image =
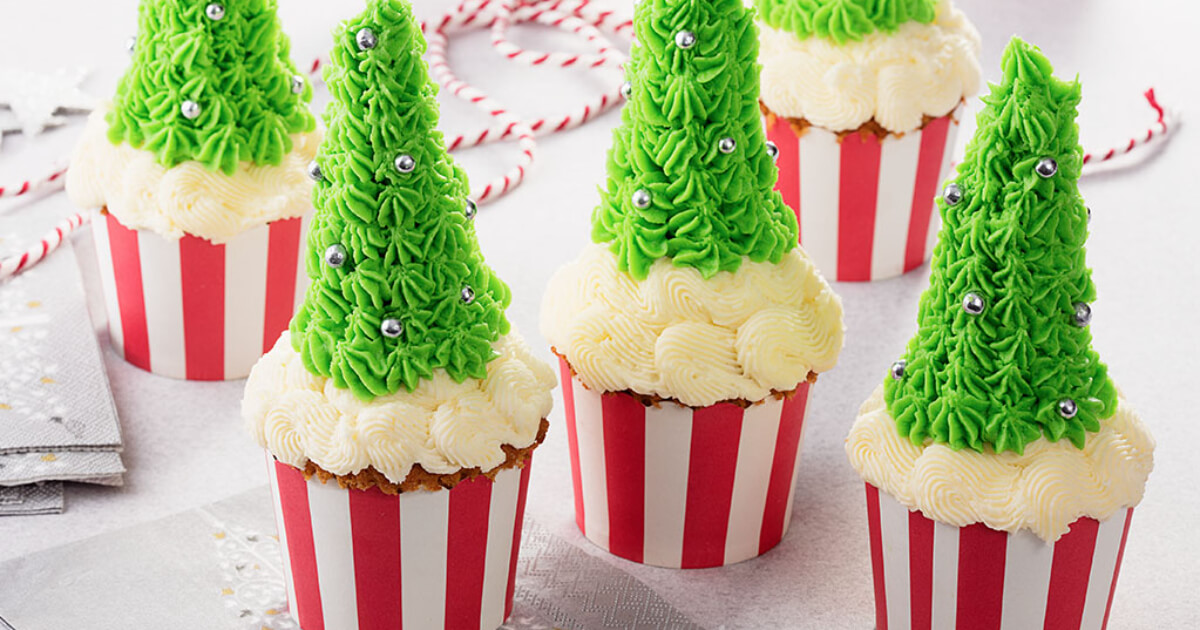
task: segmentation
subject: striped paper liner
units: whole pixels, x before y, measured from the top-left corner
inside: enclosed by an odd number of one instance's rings
[[[1100,630],[1106,627],[1132,515],[1130,507],[1101,522],[1085,517],[1072,523],[1068,532],[1051,544],[1025,530],[1012,534],[977,524],[959,528],[934,521],[898,503],[894,498],[867,483],[866,489],[877,630],[969,629],[974,630]]]
[[[149,231],[128,229],[107,211],[93,219],[93,233],[108,316],[108,327],[113,348],[131,364],[166,377],[191,380],[221,380],[247,377],[254,363],[273,346],[281,333],[286,330],[308,284],[302,252],[308,217],[279,220],[247,231],[226,243],[218,245],[189,234],[174,242]]]
[[[387,496],[376,487],[365,491],[305,478],[303,472],[267,455],[290,610],[303,630],[389,630],[443,628],[450,630],[495,630],[511,614],[520,539],[531,464],[498,472],[494,481],[481,476],[461,483],[451,490],[422,491]]]
[[[771,399],[747,409],[728,403],[693,409],[670,403],[648,408],[628,393],[597,393],[581,384],[565,360],[560,358],[574,490],[576,523],[589,540],[606,551],[635,562],[671,568],[701,568],[728,565],[759,556],[778,544],[789,526],[810,385],[805,381],[790,399]]]
[[[800,243],[826,277],[840,281],[873,281],[895,277],[919,267],[931,256],[939,222],[934,204],[940,183],[949,175],[954,144],[963,106],[946,116],[932,120],[920,130],[899,136],[890,135],[881,140],[873,134],[851,133],[840,139],[837,133],[810,126],[798,137],[784,117],[767,126],[767,137],[779,147],[777,189],[798,217]]]

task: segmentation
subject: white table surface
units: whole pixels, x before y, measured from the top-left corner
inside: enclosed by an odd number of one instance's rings
[[[1195,465],[1200,426],[1187,406],[1200,374],[1198,319],[1200,275],[1195,242],[1200,226],[1194,183],[1200,158],[1196,127],[1183,126],[1166,150],[1134,169],[1086,178],[1080,186],[1095,214],[1088,256],[1101,297],[1095,305],[1095,346],[1158,439],[1157,464],[1132,529],[1112,616],[1112,628],[1175,628],[1195,625],[1200,577],[1200,476]],[[811,412],[791,531],[779,547],[760,560],[720,570],[682,572],[643,567],[605,556],[606,561],[637,577],[704,627],[870,628],[873,613],[862,486],[846,461],[841,442],[860,404],[915,328],[915,307],[928,271],[923,269],[896,280],[868,285],[840,284],[849,335],[839,368],[821,378]],[[238,408],[242,383],[183,383],[151,376],[125,364],[106,349],[106,358],[125,437],[126,485],[118,489],[69,484],[63,515],[0,518],[0,560],[15,558],[201,506],[265,484],[261,454],[242,431]],[[961,0],[960,4],[983,32],[985,76],[996,79],[1002,47],[1014,32],[1043,47],[1063,77],[1078,73],[1085,85],[1080,120],[1085,148],[1107,147],[1143,130],[1153,118],[1139,94],[1154,85],[1161,99],[1200,126],[1200,9],[1185,0],[1134,3],[1115,0],[1075,0],[1070,2]],[[527,184],[479,213],[478,232],[488,261],[511,286],[516,297],[508,315],[536,349],[546,347],[536,325],[541,294],[553,270],[574,256],[586,243],[615,113],[580,129],[542,140],[537,164]],[[128,61],[123,44],[135,28],[135,0],[28,2],[0,0],[0,67],[18,66],[40,71],[82,66],[94,71],[85,87],[93,93],[108,96]],[[465,77],[492,91],[514,109],[532,115],[555,111],[613,77],[511,66],[488,50],[486,35],[474,34],[456,42],[451,58]],[[557,404],[531,487],[529,515],[551,531],[599,555],[574,529],[567,449],[561,409]],[[281,0],[281,13],[298,63],[304,64],[327,47],[332,23],[357,11],[362,2]],[[68,151],[80,128],[78,124],[33,140],[9,138],[0,156],[0,180],[19,180]],[[465,152],[461,159],[475,180],[498,173],[510,158],[511,146]],[[443,99],[444,129],[475,129],[481,121],[470,109]],[[97,287],[88,238],[74,239],[90,290]],[[549,48],[571,44],[556,36],[522,30],[517,40]],[[70,211],[64,195],[38,201],[48,214]],[[423,16],[448,3],[424,0],[417,4]],[[964,144],[975,124],[969,120],[958,142]]]

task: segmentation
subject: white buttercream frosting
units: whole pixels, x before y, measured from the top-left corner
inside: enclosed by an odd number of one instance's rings
[[[863,479],[895,498],[898,502],[934,520],[959,527],[981,522],[995,530],[1014,532],[1026,528],[1048,542],[1059,539],[1076,519],[1086,516],[1103,521],[1119,510],[1139,503],[1153,465],[1154,439],[1128,403],[1120,396],[1114,417],[1101,421],[1100,431],[1088,434],[1084,448],[1079,450],[1065,438],[1053,443],[1042,438],[1027,445],[1023,453],[963,450],[956,451],[943,444],[916,445],[900,435],[887,409],[881,385],[862,407],[845,443],[851,463]]]
[[[533,356],[520,335],[514,331],[494,344],[498,356],[487,365],[487,377],[457,383],[443,370],[435,370],[433,378],[423,379],[412,393],[405,390],[364,403],[348,390],[336,387],[330,379],[313,375],[304,366],[286,332],[253,369],[248,379],[242,406],[243,419],[256,441],[282,462],[303,469],[309,461],[336,475],[353,474],[372,466],[397,485],[403,482],[416,463],[432,474],[451,474],[465,468],[479,468],[485,473],[507,461],[502,445],[525,449],[535,443],[542,419],[550,413],[556,377],[549,365]]]
[[[616,259],[606,244],[592,244],[574,261],[556,272],[547,289],[541,315],[542,331],[552,346],[566,358],[585,386],[600,391],[630,391],[678,400],[682,404],[699,407],[730,399],[763,400],[773,391],[791,391],[812,372],[824,372],[834,367],[843,344],[842,305],[801,248],[790,251],[779,264],[745,261],[736,272],[721,272],[706,280],[695,268],[674,266],[669,259],[656,260],[645,280],[639,282],[618,269]]]
[[[833,131],[853,130],[872,120],[893,133],[906,133],[920,128],[924,116],[939,117],[949,114],[964,99],[978,93],[982,81],[979,60],[981,45],[979,34],[963,13],[944,0],[938,4],[937,17],[932,23],[907,22],[894,33],[874,32],[859,40],[841,44],[817,36],[801,40],[792,34],[760,23],[761,100],[777,116],[805,119],[812,124]]]
[[[168,169],[162,166],[151,152],[134,148],[126,143],[114,144],[107,137],[106,107],[95,111],[89,119],[83,136],[76,148],[67,175],[67,193],[76,205],[87,208],[105,208],[127,228],[151,231],[171,240],[190,234],[221,244],[248,230],[275,220],[301,216],[311,210],[312,181],[307,177],[307,166],[314,158],[322,137],[321,130],[292,135],[293,148],[278,165],[256,166],[243,161],[232,176],[190,160]]]

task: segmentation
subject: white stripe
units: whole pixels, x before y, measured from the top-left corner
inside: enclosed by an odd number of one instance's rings
[[[956,162],[956,140],[961,124],[965,111],[965,107],[961,106],[954,112],[953,119],[949,122],[943,155],[943,161],[939,173],[939,187],[936,194],[941,194],[941,187],[952,174],[951,166]],[[941,223],[940,213],[935,209],[931,215],[925,253],[926,259],[930,257],[937,242]]]
[[[672,568],[681,568],[686,510],[688,478],[693,424],[693,410],[669,403],[659,408],[646,408],[645,447],[644,547],[643,560],[646,564]]]
[[[298,311],[300,305],[304,300],[307,289],[310,283],[306,270],[308,255],[308,245],[307,232],[312,220],[313,213],[310,211],[301,218],[300,245],[298,250],[297,269],[297,276],[295,288],[295,311]]]
[[[872,250],[871,281],[894,277],[903,273],[914,194],[919,162],[922,132],[917,131],[898,138],[890,137],[882,141]]]
[[[326,628],[356,628],[358,623],[354,566],[353,543],[349,503],[349,493],[356,490],[341,489],[337,483],[322,483],[310,479],[306,484],[308,495],[321,604]]]
[[[809,383],[804,408],[801,415],[801,427],[787,500],[783,528],[780,535],[785,535],[789,529],[793,511],[794,498],[805,438],[808,431],[807,415],[811,406],[814,387]]]
[[[402,606],[402,625],[406,628],[441,628],[444,624],[448,561],[449,491],[419,492],[402,494],[399,502],[401,541]],[[332,630],[341,626],[328,627]]]
[[[114,274],[112,254],[106,215],[96,212],[92,218],[92,231],[105,303],[110,342],[117,354],[124,357],[123,331]]]
[[[841,146],[836,134],[811,126],[798,143],[800,155],[800,211],[801,233],[803,248],[815,262],[818,268],[829,279],[837,279],[840,153]]]
[[[733,564],[759,555],[761,531],[784,401],[773,399],[746,409],[743,414],[732,496],[724,560],[725,564]]]
[[[1080,627],[1085,630],[1099,630],[1102,626],[1114,575],[1128,509],[1124,509],[1117,512],[1099,525],[1088,584],[1084,610]]]
[[[487,539],[487,547],[481,610],[481,630],[493,630],[503,624],[510,567],[521,473],[521,468],[512,468],[501,471],[497,476],[492,488]]]
[[[889,630],[901,630],[911,627],[910,557],[909,548],[909,510],[885,492],[879,491],[881,540],[888,626]]]
[[[576,426],[581,482],[581,493],[583,499],[586,537],[604,550],[609,550],[610,539],[603,429],[602,403],[600,394],[583,386],[576,377],[571,382],[574,393]]]
[[[265,452],[276,519],[277,535],[282,558],[282,564],[290,611],[294,619],[299,619],[299,614],[294,582],[292,575],[290,563],[290,557],[280,496],[275,459],[269,452]]]
[[[157,374],[179,379],[187,378],[181,272],[180,241],[168,241],[155,233],[147,231],[138,231],[137,236],[140,254],[151,370]]]
[[[270,235],[270,226],[262,225],[240,235],[225,245],[225,278],[224,379],[236,379],[245,377],[262,354]]]
[[[957,579],[959,540],[959,528],[935,521],[933,545],[932,595],[931,628],[954,628],[956,624],[957,602]]]
[[[1054,547],[1027,530],[1008,535],[1005,558],[1001,630],[1021,630],[1043,627],[1053,558]]]

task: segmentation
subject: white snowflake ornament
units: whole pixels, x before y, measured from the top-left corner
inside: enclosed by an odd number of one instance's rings
[[[15,127],[28,136],[36,135],[48,128],[65,124],[64,114],[87,114],[95,107],[96,99],[82,91],[79,87],[88,74],[84,69],[61,70],[47,75],[16,68],[0,68],[0,109],[8,109],[15,120],[15,125],[11,122],[0,123],[5,129],[0,129],[0,135],[9,127]]]

